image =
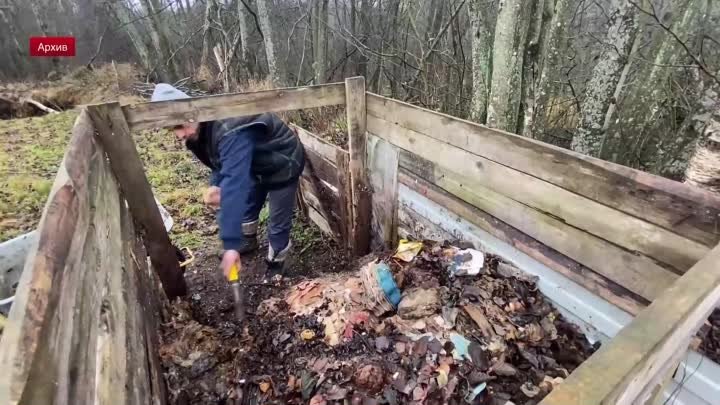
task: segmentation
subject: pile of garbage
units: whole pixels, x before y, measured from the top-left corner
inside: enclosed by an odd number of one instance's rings
[[[259,303],[256,311],[230,345],[220,345],[224,378],[219,388],[228,403],[327,404],[429,404],[452,403],[513,405],[537,403],[558,385],[595,350],[575,327],[564,320],[537,289],[534,279],[501,259],[474,249],[443,245],[433,242],[402,241],[397,251],[380,257],[367,258],[357,272],[335,274],[294,284]],[[203,367],[180,356],[174,360],[170,349],[162,358],[182,369],[184,360],[187,373],[195,369],[195,378]],[[222,335],[221,331],[204,331],[200,345],[208,345],[207,336]],[[203,329],[197,324],[194,334]],[[201,360],[205,354],[194,354]]]

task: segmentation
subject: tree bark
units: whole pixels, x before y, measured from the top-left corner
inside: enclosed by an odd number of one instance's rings
[[[212,36],[210,31],[211,19],[212,14],[215,3],[213,0],[206,0],[206,4],[203,27],[203,41],[201,53],[200,66],[199,70],[202,76],[209,70],[208,64],[208,58],[210,50],[212,47]]]
[[[471,44],[472,56],[472,98],[470,112],[470,118],[474,121],[480,123],[486,123],[487,109],[490,91],[492,70],[492,50],[493,32],[491,22],[492,16],[487,3],[485,0],[471,0],[469,4],[469,14],[472,30],[472,40]]]
[[[584,101],[581,108],[579,125],[573,138],[571,146],[574,151],[592,156],[599,156],[605,134],[604,130],[607,114],[615,100],[614,96],[626,65],[638,31],[637,12],[635,6],[624,0],[616,0],[616,5],[610,17],[610,23],[603,46],[603,50],[598,58],[591,78],[587,84]]]
[[[152,64],[148,47],[147,46],[131,18],[131,16],[124,0],[110,0],[108,3],[115,16],[124,28],[140,59],[142,66],[147,70],[152,69]]]
[[[523,106],[519,132],[528,137],[533,137],[532,133],[533,121],[537,105],[536,100],[536,95],[542,69],[546,43],[545,39],[550,29],[548,26],[551,22],[554,11],[554,0],[537,0],[535,6],[534,15],[529,30],[524,60],[522,92]]]
[[[260,26],[263,32],[266,57],[268,67],[269,77],[275,86],[282,87],[284,83],[284,79],[275,54],[274,34],[270,18],[270,8],[268,2],[272,5],[272,0],[257,0],[257,12]]]
[[[250,37],[251,33],[250,18],[248,11],[242,1],[238,0],[238,21],[241,39],[241,57],[242,61],[241,64],[247,68],[248,76],[252,76],[254,70],[250,61]]]
[[[175,81],[178,77],[176,69],[175,61],[171,59],[171,52],[169,40],[167,34],[166,20],[161,14],[162,7],[157,0],[140,0],[146,13],[147,13],[149,22],[148,27],[152,41],[157,51],[157,55],[156,68],[161,80],[171,82]]]
[[[521,97],[522,71],[526,40],[531,18],[531,13],[534,8],[529,1],[517,0],[500,0],[495,32],[492,60],[493,66],[489,105],[487,113],[487,122],[488,126],[512,132],[517,132]]]
[[[556,71],[560,63],[560,59],[564,52],[567,44],[567,28],[570,17],[570,12],[574,10],[575,0],[557,0],[554,6],[552,17],[547,29],[539,74],[539,79],[535,96],[535,107],[529,127],[531,136],[538,139],[544,139],[544,133],[546,128],[548,105],[553,88],[552,79],[552,73]]]
[[[313,0],[312,10],[313,52],[313,60],[314,80],[315,84],[320,84],[325,83],[325,79],[328,63],[327,57],[328,43],[328,29],[327,25],[328,21],[328,8],[329,0]]]

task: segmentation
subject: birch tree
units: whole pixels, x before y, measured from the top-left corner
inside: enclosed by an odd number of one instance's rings
[[[492,71],[492,48],[493,34],[491,21],[493,17],[490,8],[485,0],[471,0],[469,4],[469,13],[472,29],[472,40],[471,44],[472,58],[472,98],[470,112],[471,119],[479,123],[485,123],[490,89],[490,83]]]
[[[598,58],[591,77],[586,87],[585,96],[580,114],[580,123],[574,135],[571,146],[574,151],[593,156],[599,156],[607,127],[608,113],[614,101],[616,92],[633,46],[638,29],[636,8],[626,0],[615,0],[615,5],[610,18],[609,26],[603,45],[603,50]]]
[[[530,1],[516,0],[501,0],[499,4],[495,31],[493,53],[492,57],[493,67],[489,102],[487,114],[487,125],[511,132],[517,132],[521,98],[522,72],[525,45],[533,8]]]
[[[275,86],[280,87],[283,85],[283,77],[279,68],[275,52],[275,46],[273,36],[273,30],[270,18],[270,10],[269,6],[272,6],[272,0],[257,0],[257,13],[260,26],[263,32],[265,50],[267,63],[268,67],[269,77]]]

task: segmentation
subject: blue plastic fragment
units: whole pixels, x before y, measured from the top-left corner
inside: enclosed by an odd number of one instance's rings
[[[487,384],[484,382],[477,386],[470,392],[467,394],[465,398],[466,402],[470,403],[474,401],[476,397],[486,389]]]
[[[394,279],[389,267],[386,263],[379,263],[375,269],[377,280],[387,299],[396,309],[399,304],[401,299],[401,293]]]

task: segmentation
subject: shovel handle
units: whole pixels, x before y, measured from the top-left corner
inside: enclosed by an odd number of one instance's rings
[[[227,277],[229,282],[234,283],[234,282],[238,282],[239,278],[239,268],[237,264],[233,264]]]

